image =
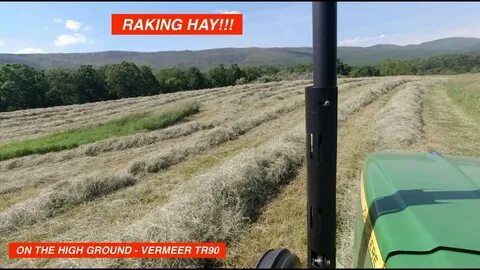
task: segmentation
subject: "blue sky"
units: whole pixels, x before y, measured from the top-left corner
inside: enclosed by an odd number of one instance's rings
[[[84,52],[114,50],[147,51],[180,50],[194,50],[224,47],[266,47],[311,46],[311,2],[257,2],[253,3],[241,2],[125,2],[121,3],[109,2],[77,2],[14,3],[0,2],[0,53],[57,52]],[[381,43],[389,43],[402,45],[419,43],[435,39],[455,36],[480,37],[480,3],[470,2],[456,3],[450,2],[389,2],[377,3],[339,2],[338,7],[338,45],[343,46],[368,46]],[[216,13],[234,11],[244,13],[244,34],[240,36],[112,36],[110,32],[110,14],[115,13]]]

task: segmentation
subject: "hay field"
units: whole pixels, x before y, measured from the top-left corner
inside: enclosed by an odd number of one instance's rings
[[[24,156],[0,161],[0,266],[7,267],[252,267],[259,256],[268,248],[287,247],[298,253],[305,265],[306,245],[305,141],[304,104],[304,88],[312,83],[307,80],[296,80],[218,88],[86,104],[0,113],[0,145],[38,138],[71,129],[81,129],[140,113],[175,108],[186,101],[199,104],[199,111],[168,127],[100,140],[71,149]],[[338,197],[337,266],[348,267],[352,265],[353,226],[361,164],[368,153],[377,150],[406,151],[423,151],[434,149],[450,154],[480,156],[480,121],[470,109],[465,110],[461,98],[457,98],[455,89],[474,88],[480,77],[475,75],[453,76],[345,78],[339,80]],[[227,260],[62,260],[58,259],[12,260],[7,259],[7,243],[14,241],[227,241],[228,255]]]

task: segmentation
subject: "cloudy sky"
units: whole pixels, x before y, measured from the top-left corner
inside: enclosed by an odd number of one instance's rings
[[[130,3],[98,2],[60,3],[56,2],[36,3],[14,3],[0,2],[0,53],[85,52],[112,50],[148,51],[179,50],[194,50],[223,47],[266,47],[311,46],[311,3],[307,2],[258,2],[254,3],[238,2],[169,2],[140,2]],[[369,46],[381,43],[400,44],[398,45],[415,44],[439,38],[456,36],[469,37],[480,37],[480,3],[470,2],[456,3],[450,2],[402,2],[365,3],[343,2],[338,4],[338,45],[343,46]],[[110,32],[111,13],[219,13],[233,11],[244,13],[244,34],[240,36],[112,36]]]

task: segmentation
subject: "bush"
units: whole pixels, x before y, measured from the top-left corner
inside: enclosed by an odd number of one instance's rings
[[[350,74],[351,77],[363,77],[376,76],[380,76],[380,72],[378,67],[373,65],[365,65],[363,66],[356,66],[351,69]]]

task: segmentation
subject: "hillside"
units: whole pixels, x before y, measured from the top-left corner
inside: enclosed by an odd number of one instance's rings
[[[100,65],[120,62],[124,60],[148,65],[155,69],[177,66],[182,67],[194,66],[203,69],[222,64],[228,65],[236,63],[241,66],[266,64],[273,65],[293,65],[311,62],[311,48],[306,47],[264,48],[251,47],[249,48],[223,48],[194,51],[189,50],[179,51],[147,52],[113,51],[82,53],[28,54],[24,55],[14,54],[0,54],[0,64],[11,63],[23,63],[38,68],[61,67],[76,67],[82,64]],[[346,63],[355,65],[375,63],[387,57],[403,59],[407,59],[453,53],[480,52],[480,39],[474,38],[453,37],[426,42],[416,45],[401,46],[388,44],[381,44],[368,47],[338,47],[338,57]]]
[[[388,57],[392,58],[405,59],[433,56],[451,53],[476,53],[480,52],[480,39],[474,38],[447,38],[426,42],[416,45],[411,45],[401,46],[389,44],[381,44],[368,47],[339,47],[338,56],[348,64],[363,64],[376,63]]]
[[[102,65],[112,63],[117,63],[124,60],[151,66],[154,69],[177,66],[178,67],[188,67],[193,66],[203,69],[212,67],[221,64],[229,65],[235,63],[242,66],[249,65],[274,64],[283,65],[294,65],[311,61],[311,48],[220,48],[207,50],[193,51],[188,50],[180,51],[148,52],[113,51],[86,53],[67,53],[45,54],[27,54],[23,55],[9,54],[0,54],[0,64],[9,63],[23,63],[38,68],[61,67],[76,67],[82,64]]]

